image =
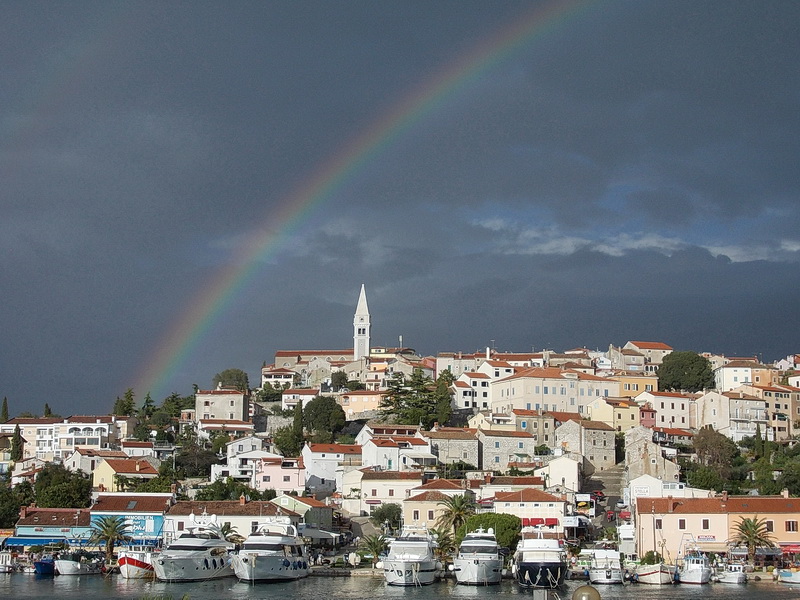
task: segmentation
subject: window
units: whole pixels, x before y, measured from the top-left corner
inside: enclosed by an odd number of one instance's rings
[[[395,496],[394,495],[394,491],[393,489],[389,489],[388,491],[388,495],[391,497]]]
[[[703,530],[707,530],[710,529],[710,520],[708,519],[702,519],[701,523],[703,524],[701,526]]]
[[[785,531],[788,532],[797,532],[798,530],[798,522],[795,520],[791,521],[786,521],[785,524]]]
[[[428,513],[428,519],[429,521],[433,521],[434,519],[434,512],[433,510],[429,510]]]
[[[290,482],[290,478],[291,479],[289,475],[284,475],[283,478],[283,482]]]
[[[499,464],[500,460],[499,454],[494,457],[494,462]]]
[[[686,528],[686,520],[684,519],[679,519],[678,522],[678,529],[681,530],[685,530]]]
[[[655,529],[657,530],[661,530],[662,528],[663,522],[662,524],[662,519],[658,518],[660,519],[655,519]]]
[[[371,496],[376,497],[377,495],[377,491],[376,489],[372,489],[371,492]]]
[[[499,441],[495,441],[494,446],[497,450],[500,446],[500,442]]]
[[[179,531],[183,531],[184,529],[184,522],[182,521],[178,521],[177,526],[177,530]]]
[[[413,510],[412,517],[414,521],[419,521],[419,510]]]
[[[521,427],[522,429],[526,429],[527,427],[527,422],[525,421],[521,421]]]
[[[766,521],[766,531],[769,532],[773,532],[774,530],[774,522],[770,520]]]
[[[521,440],[519,443],[518,441],[518,447],[519,449],[523,449],[524,448],[524,444]]]
[[[266,475],[262,476],[262,481],[265,482],[270,482],[270,475]]]

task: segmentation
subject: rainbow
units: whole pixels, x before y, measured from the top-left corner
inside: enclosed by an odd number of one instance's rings
[[[557,28],[591,4],[591,0],[558,0],[538,4],[529,11],[478,45],[470,52],[427,79],[408,94],[390,110],[338,150],[281,203],[278,213],[273,210],[261,221],[269,224],[249,234],[240,250],[212,280],[201,287],[201,292],[163,338],[136,379],[132,389],[151,393],[154,399],[161,398],[168,383],[218,317],[247,284],[260,265],[291,236],[310,213],[365,165],[446,100],[467,86],[483,73],[521,48]]]

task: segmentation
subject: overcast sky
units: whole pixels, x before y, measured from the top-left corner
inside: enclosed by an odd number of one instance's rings
[[[676,349],[760,356],[770,361],[800,350],[797,321],[800,304],[800,67],[800,3],[794,1],[546,2],[437,1],[0,2],[0,396],[8,396],[11,414],[42,411],[45,401],[60,414],[106,413],[131,385],[139,402],[149,390],[157,404],[173,390],[184,396],[226,368],[242,368],[257,385],[261,365],[279,349],[352,348],[353,316],[360,286],[365,283],[373,325],[372,345],[408,345],[424,355],[448,351],[602,348],[632,340],[664,341]],[[316,197],[302,195],[313,183]],[[204,313],[197,302],[209,294]]]

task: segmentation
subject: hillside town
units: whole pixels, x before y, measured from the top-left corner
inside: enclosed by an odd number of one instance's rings
[[[789,453],[795,446],[800,422],[800,354],[766,365],[757,356],[732,357],[709,353],[677,352],[664,341],[631,341],[607,348],[502,352],[490,346],[478,352],[445,352],[422,357],[409,347],[373,347],[366,291],[362,285],[354,312],[352,348],[341,350],[281,350],[261,369],[259,386],[234,387],[221,380],[213,389],[199,389],[168,419],[154,420],[155,406],[100,415],[14,416],[0,424],[0,472],[6,480],[3,515],[16,489],[34,490],[42,473],[51,478],[53,466],[84,478],[90,499],[81,506],[20,494],[18,510],[3,526],[3,548],[20,551],[59,543],[78,544],[89,539],[99,518],[124,518],[130,537],[143,545],[169,545],[199,515],[214,515],[244,538],[267,516],[284,516],[321,551],[333,551],[371,533],[389,534],[408,523],[434,527],[457,496],[468,500],[475,514],[507,514],[575,547],[614,534],[620,551],[633,559],[652,551],[675,560],[687,533],[701,552],[736,553],[731,543],[743,518],[760,520],[775,542],[756,558],[764,563],[800,553],[800,500],[791,484],[794,464],[755,466],[767,447]],[[697,390],[663,385],[668,365],[678,354],[693,354],[707,365],[707,380]],[[732,467],[742,474],[734,487],[708,446],[727,445],[750,449],[750,459]],[[212,455],[206,473],[181,471],[192,446]],[[398,515],[375,524],[374,515]]]

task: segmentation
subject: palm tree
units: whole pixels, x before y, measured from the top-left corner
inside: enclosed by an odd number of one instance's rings
[[[228,522],[224,522],[219,528],[219,533],[221,537],[230,542],[234,543],[239,544],[243,542],[245,538],[239,534],[235,527],[234,527]]]
[[[437,529],[430,529],[430,533],[434,536],[437,542],[436,555],[439,560],[443,563],[447,563],[456,550],[455,539],[453,533],[449,528],[442,527]]]
[[[755,518],[743,518],[736,524],[734,536],[731,541],[735,547],[745,546],[748,551],[748,559],[751,564],[754,563],[756,551],[761,547],[775,548],[774,538],[769,531],[766,519]]]
[[[106,559],[108,562],[112,558],[115,545],[120,541],[128,541],[131,539],[130,532],[123,517],[102,516],[98,518],[92,527],[90,542],[94,544],[100,545],[101,543],[105,545]]]
[[[378,561],[380,555],[388,548],[388,539],[383,535],[366,535],[361,540],[359,545],[365,549],[372,557],[372,563],[373,569]]]
[[[477,505],[473,499],[465,494],[449,497],[436,503],[443,507],[441,515],[437,519],[436,523],[439,528],[451,530],[454,534],[466,521],[471,516],[476,513]]]

